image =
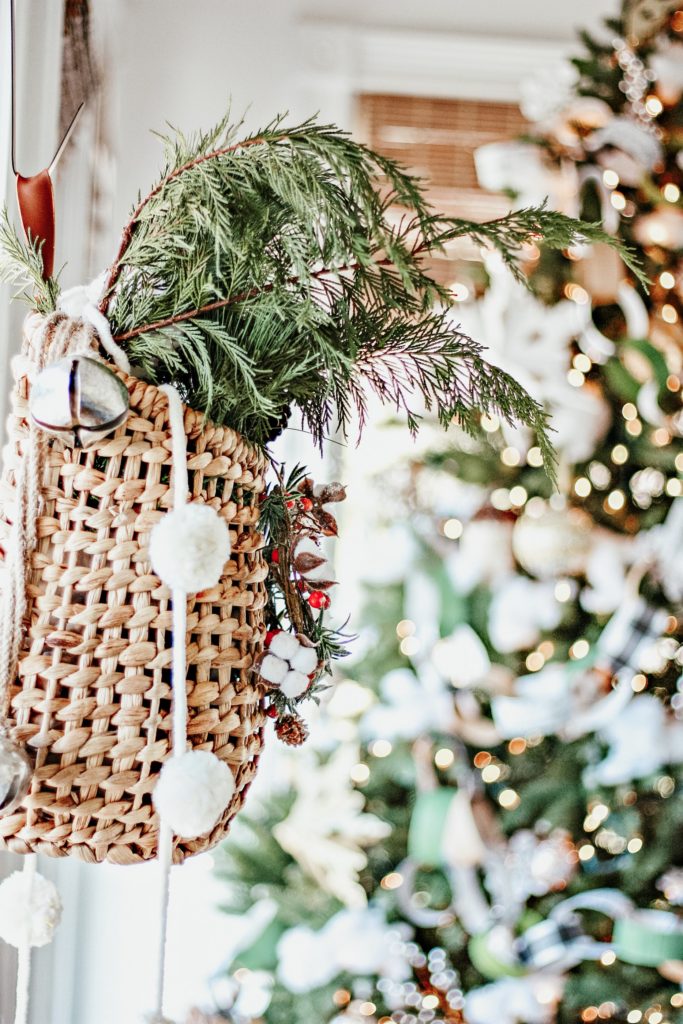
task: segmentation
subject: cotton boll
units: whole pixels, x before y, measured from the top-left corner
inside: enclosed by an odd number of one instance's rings
[[[307,675],[297,671],[289,671],[280,685],[280,689],[284,696],[291,700],[302,695],[308,687],[310,681]]]
[[[17,870],[5,879],[0,888],[0,939],[18,948],[22,945],[25,939],[27,924],[30,945],[34,947],[42,947],[50,942],[61,918],[62,904],[57,890],[53,883],[38,873],[31,878],[27,872]]]
[[[266,654],[262,661],[258,670],[261,677],[266,681],[276,686],[280,685],[289,671],[287,662],[271,654]]]
[[[319,660],[317,650],[313,648],[300,645],[299,649],[290,661],[292,668],[298,672],[303,673],[308,676],[315,671]]]
[[[290,633],[282,631],[273,636],[269,646],[270,653],[291,664],[300,647],[299,641]]]
[[[184,838],[194,838],[207,832],[215,826],[228,804],[234,792],[234,779],[228,766],[209,751],[191,750],[170,759],[163,767],[153,795],[154,804],[162,820],[178,835]]]
[[[190,594],[214,587],[220,579],[225,564],[230,554],[230,538],[227,526],[211,506],[195,503],[182,505],[168,513],[156,524],[151,533],[149,547],[149,554],[153,569],[162,581],[173,589],[180,589]]]

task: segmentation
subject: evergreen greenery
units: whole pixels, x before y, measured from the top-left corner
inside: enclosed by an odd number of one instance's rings
[[[542,238],[551,248],[564,249],[580,239],[601,239],[618,246],[597,225],[578,222],[545,208],[523,209],[483,225],[435,214],[425,199],[422,183],[393,162],[353,141],[336,127],[310,121],[288,128],[279,117],[263,130],[239,141],[240,125],[230,125],[227,117],[211,131],[186,138],[180,131],[165,139],[166,165],[159,183],[136,205],[111,272],[103,305],[118,341],[126,348],[136,372],[153,383],[173,382],[191,405],[263,444],[282,426],[294,404],[317,442],[337,426],[345,433],[355,412],[363,425],[368,390],[404,413],[413,432],[424,409],[434,412],[445,426],[456,418],[470,431],[482,410],[527,424],[537,430],[547,466],[553,461],[543,411],[507,374],[487,364],[480,344],[454,329],[445,309],[450,303],[449,293],[428,274],[427,256],[463,236],[499,250],[514,274],[520,275],[517,260],[526,241]],[[38,286],[41,309],[54,302],[56,286],[37,282],[37,249],[21,247],[6,222],[2,234],[5,254],[0,273],[6,279],[23,275]],[[630,252],[621,250],[627,264],[634,266]]]

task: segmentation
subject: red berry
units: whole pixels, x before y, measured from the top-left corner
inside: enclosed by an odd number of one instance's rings
[[[313,591],[309,596],[308,601],[312,608],[319,609],[326,609],[330,607],[331,601],[330,596],[321,591]]]
[[[278,564],[280,560],[279,550],[278,548],[274,548],[271,553],[271,561],[276,564]]]
[[[313,506],[313,502],[310,498],[303,496],[300,501],[301,506],[304,511],[310,511]]]
[[[269,647],[272,642],[273,638],[277,635],[283,631],[275,628],[275,630],[269,630],[266,635],[265,642],[265,646]]]
[[[285,503],[287,509],[291,509],[295,506],[293,505],[295,504],[293,500],[289,500]]]
[[[278,712],[276,706],[271,704],[265,710],[266,715],[270,718],[274,719],[278,717]]]

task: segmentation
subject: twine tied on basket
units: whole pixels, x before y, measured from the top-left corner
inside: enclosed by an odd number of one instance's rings
[[[21,644],[24,617],[26,612],[26,588],[29,562],[37,541],[37,522],[40,511],[40,485],[47,437],[29,417],[16,488],[17,504],[5,555],[0,616],[0,730],[4,730],[10,707],[12,681],[15,677]],[[59,297],[57,311],[47,316],[32,313],[25,319],[22,352],[12,360],[12,371],[17,382],[24,376],[32,383],[38,373],[48,365],[67,356],[86,355],[90,358],[101,358],[98,349],[102,347],[121,371],[128,373],[131,368],[126,354],[114,341],[107,320],[95,306],[97,281],[91,285],[72,288]]]

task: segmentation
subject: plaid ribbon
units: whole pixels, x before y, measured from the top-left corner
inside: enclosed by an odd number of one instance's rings
[[[635,673],[641,670],[643,659],[656,640],[662,637],[669,616],[665,609],[650,605],[642,597],[635,597],[627,600],[614,614],[604,629],[598,641],[596,661],[613,675],[619,675],[626,671]]]

